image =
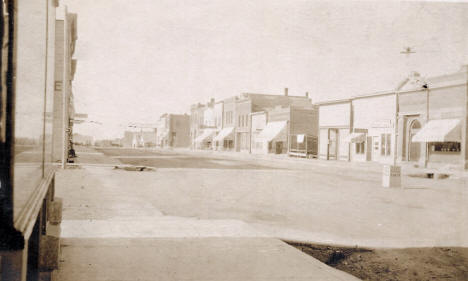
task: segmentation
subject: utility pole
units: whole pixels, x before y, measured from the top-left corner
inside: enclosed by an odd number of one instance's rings
[[[401,187],[401,167],[397,165],[398,149],[398,142],[399,138],[398,135],[399,107],[399,92],[402,87],[409,81],[409,77],[401,83],[398,86],[395,90],[395,104],[394,109],[395,113],[393,125],[393,136],[394,141],[393,146],[393,157],[391,165],[384,165],[383,170],[382,186],[386,187]],[[415,53],[412,47],[406,47],[399,53],[405,55],[408,60],[410,55]]]

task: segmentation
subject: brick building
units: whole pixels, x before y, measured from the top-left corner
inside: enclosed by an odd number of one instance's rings
[[[186,114],[166,114],[161,115],[160,119],[158,123],[157,134],[157,145],[161,147],[190,147],[190,116]]]
[[[235,97],[234,124],[234,143],[236,151],[247,152],[251,152],[251,122],[250,117],[252,113],[264,111],[279,106],[285,107],[292,106],[311,106],[311,101],[308,96],[288,96],[288,90],[286,87],[284,95],[273,95],[261,94],[245,93]],[[226,101],[225,103],[225,109],[226,107]]]
[[[288,106],[284,107],[278,106],[264,111],[251,114],[251,149],[252,153],[274,153],[279,154],[288,153],[292,155],[305,157],[312,156],[317,154],[318,120],[318,112],[316,107],[310,105],[306,106]]]

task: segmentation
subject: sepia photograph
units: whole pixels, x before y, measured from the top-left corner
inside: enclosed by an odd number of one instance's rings
[[[0,281],[405,281],[468,281],[468,1],[395,0],[2,0],[0,26]]]

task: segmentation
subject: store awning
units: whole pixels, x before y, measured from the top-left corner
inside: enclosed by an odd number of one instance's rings
[[[438,120],[431,120],[425,124],[423,128],[417,133],[413,136],[412,141],[415,142],[461,142],[461,134],[460,119],[440,119]]]
[[[201,143],[206,141],[211,138],[215,134],[215,130],[213,129],[205,129],[202,134],[195,139],[196,144],[197,143]]]
[[[257,138],[262,140],[271,141],[275,138],[285,129],[287,122],[288,121],[278,121],[276,122],[269,122],[266,126],[258,136]]]
[[[226,138],[230,136],[233,132],[234,127],[231,127],[227,128],[223,128],[219,133],[213,140],[216,141],[222,141]]]
[[[365,142],[366,138],[366,137],[365,133],[357,133],[356,132],[349,134],[344,140],[345,142],[352,143],[361,143]]]

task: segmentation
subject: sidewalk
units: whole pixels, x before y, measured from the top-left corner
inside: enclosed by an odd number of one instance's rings
[[[185,153],[193,155],[226,158],[244,160],[265,161],[278,164],[283,163],[301,165],[308,168],[319,167],[330,167],[349,170],[364,171],[372,173],[382,173],[383,167],[386,164],[375,162],[357,162],[330,160],[316,159],[318,158],[311,159],[295,157],[291,157],[286,154],[252,154],[244,152],[221,151],[205,150],[194,150],[186,148],[177,148],[175,149],[158,149],[156,150],[167,152],[176,152]],[[442,173],[454,178],[468,178],[468,171],[448,167],[432,168],[416,167],[414,163],[402,162],[397,164],[402,167],[401,168],[402,175],[420,176],[424,176],[428,173]]]
[[[208,281],[223,280],[232,281],[291,280],[308,281],[312,280],[323,281],[345,281],[360,280],[350,275],[334,269],[276,239],[248,238],[167,238],[129,239],[121,238],[113,239],[65,239],[62,243],[62,260],[61,267],[57,275],[57,280],[65,281],[124,280],[137,280],[180,281],[189,280]]]
[[[238,219],[202,219],[194,217],[168,216],[152,202],[151,195],[158,197],[159,192],[152,188],[161,184],[159,172],[133,172],[114,170],[110,167],[99,167],[88,166],[75,169],[61,170],[56,177],[56,195],[63,198],[64,204],[61,245],[62,245],[61,262],[56,278],[61,281],[102,280],[233,280],[331,280],[358,280],[357,278],[328,266],[277,239],[267,236]],[[146,182],[148,186],[142,186],[136,179]],[[163,179],[171,181],[164,174]],[[186,198],[178,198],[182,203]],[[171,197],[173,201],[178,197]]]

